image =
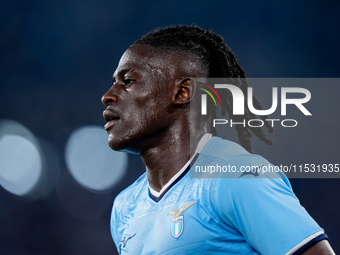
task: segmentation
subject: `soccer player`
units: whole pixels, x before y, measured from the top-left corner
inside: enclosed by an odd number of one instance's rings
[[[147,171],[129,187],[119,194],[114,201],[111,218],[111,234],[120,254],[330,254],[334,254],[328,242],[326,234],[303,208],[294,194],[288,180],[283,176],[279,178],[263,178],[257,174],[242,174],[229,176],[233,178],[190,178],[190,168],[201,167],[212,165],[257,166],[268,164],[262,157],[252,154],[250,139],[253,133],[266,143],[271,143],[261,128],[244,127],[238,124],[237,131],[240,145],[209,134],[200,118],[190,116],[189,106],[195,101],[194,92],[197,86],[194,78],[203,77],[216,77],[233,78],[237,86],[244,90],[248,86],[244,81],[245,75],[233,53],[220,36],[196,26],[174,26],[156,30],[144,36],[127,49],[121,58],[113,76],[113,85],[101,99],[106,108],[103,114],[106,121],[105,128],[108,134],[108,143],[112,149],[141,155]],[[245,118],[250,119],[255,117],[247,110]],[[230,107],[226,103],[225,110],[231,115]]]

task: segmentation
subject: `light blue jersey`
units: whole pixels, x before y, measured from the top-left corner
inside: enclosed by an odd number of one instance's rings
[[[111,234],[120,254],[268,254],[299,254],[314,242],[327,238],[323,231],[300,204],[286,178],[263,178],[257,174],[240,174],[235,178],[191,178],[189,169],[194,170],[198,166],[221,165],[264,165],[269,163],[258,155],[250,154],[237,144],[213,136],[209,141],[209,135],[205,135],[198,146],[204,147],[196,156],[190,168],[189,162],[178,172],[159,193],[149,188],[146,174],[142,175],[137,181],[118,195],[114,203],[111,219]]]

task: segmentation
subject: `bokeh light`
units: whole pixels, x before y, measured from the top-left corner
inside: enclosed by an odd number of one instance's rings
[[[0,185],[8,191],[16,195],[25,195],[35,188],[39,181],[42,174],[42,158],[37,145],[33,136],[28,130],[18,123],[8,120],[4,120],[0,122],[0,153],[1,157],[0,164]]]
[[[128,159],[126,153],[115,152],[110,149],[107,143],[107,134],[102,127],[94,126],[86,126],[74,131],[67,142],[65,153],[66,164],[71,174],[78,183],[85,187],[95,191],[104,191],[109,189],[120,181],[126,171]]]

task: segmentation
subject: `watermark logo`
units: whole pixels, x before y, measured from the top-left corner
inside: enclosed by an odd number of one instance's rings
[[[221,119],[212,119],[213,126],[220,125],[230,124],[231,126],[240,125],[252,127],[262,127],[266,120],[273,128],[276,122],[280,122],[282,127],[293,127],[297,126],[298,122],[296,119],[277,119],[269,118],[269,115],[275,113],[279,107],[281,109],[280,116],[287,116],[287,106],[294,107],[300,111],[304,116],[310,116],[313,114],[306,108],[305,104],[311,100],[311,93],[308,89],[300,87],[271,87],[271,107],[264,109],[256,108],[256,103],[254,102],[253,87],[247,87],[246,94],[236,85],[226,83],[222,84],[217,82],[212,86],[202,82],[197,82],[202,86],[198,88],[207,93],[205,94],[201,94],[201,115],[207,115],[208,110],[207,94],[211,97],[216,107],[217,103],[215,97],[219,100],[222,107],[224,100],[232,100],[232,116],[240,116],[245,115],[245,108],[246,106],[254,116],[258,116],[261,118],[252,119],[244,119],[243,121],[233,122],[233,120]],[[231,96],[228,98],[220,97],[216,89],[225,90]],[[260,116],[267,116],[267,119],[264,119]]]
[[[205,83],[201,82],[198,82],[198,83],[200,86],[198,88],[207,93],[212,99],[216,107],[217,107],[217,103],[213,94],[215,94],[215,95],[219,101],[222,107],[222,101],[219,95],[215,89],[209,85]],[[202,94],[201,97],[202,102],[201,105],[201,111],[202,115],[206,115],[207,113],[207,96],[206,94]],[[211,90],[212,92],[212,93],[210,92]]]
[[[190,177],[195,178],[248,178],[252,179],[267,178],[280,178],[285,175],[289,178],[340,178],[339,153],[337,141],[338,129],[340,124],[338,99],[340,92],[340,78],[217,78],[195,77],[193,93],[195,97],[190,104],[190,116],[193,127],[204,131],[220,138],[212,137],[198,156],[198,160],[191,162]],[[209,137],[207,135],[198,146],[197,139],[197,132],[191,132],[190,137],[191,159]],[[264,154],[271,160],[264,160],[261,156],[246,153],[239,145],[243,146],[247,150],[252,149],[255,153]],[[274,143],[274,147],[261,146],[261,142],[270,145]],[[228,142],[222,139],[226,139],[233,142]],[[177,229],[181,228],[180,222]],[[273,165],[270,161],[275,161]],[[186,217],[184,212],[184,222]]]

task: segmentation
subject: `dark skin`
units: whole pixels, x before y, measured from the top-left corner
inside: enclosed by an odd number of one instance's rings
[[[159,192],[168,182],[186,163],[190,158],[190,142],[196,144],[206,131],[198,127],[200,123],[190,122],[189,110],[184,106],[190,103],[195,89],[194,83],[191,77],[202,77],[206,74],[195,60],[189,61],[176,53],[152,48],[146,45],[132,45],[123,55],[116,70],[113,75],[113,86],[102,96],[102,101],[105,106],[104,117],[107,122],[105,128],[109,136],[108,141],[111,149],[139,154],[147,168],[147,176],[150,187]],[[327,240],[322,240],[305,251],[303,255],[312,255],[321,254],[326,255],[335,254]],[[163,155],[172,155],[167,158]]]
[[[183,167],[190,157],[190,136],[198,142],[205,132],[204,130],[190,130],[189,111],[181,106],[190,103],[191,87],[191,81],[188,74],[199,76],[203,74],[193,65],[186,65],[177,54],[171,53],[165,54],[146,45],[134,45],[124,53],[113,76],[114,85],[110,89],[103,97],[102,101],[107,107],[104,113],[104,118],[109,121],[106,127],[109,137],[109,144],[112,149],[131,152],[140,155],[147,168],[147,173],[149,184],[154,190],[158,191]],[[164,157],[164,155],[172,155],[172,157]]]

